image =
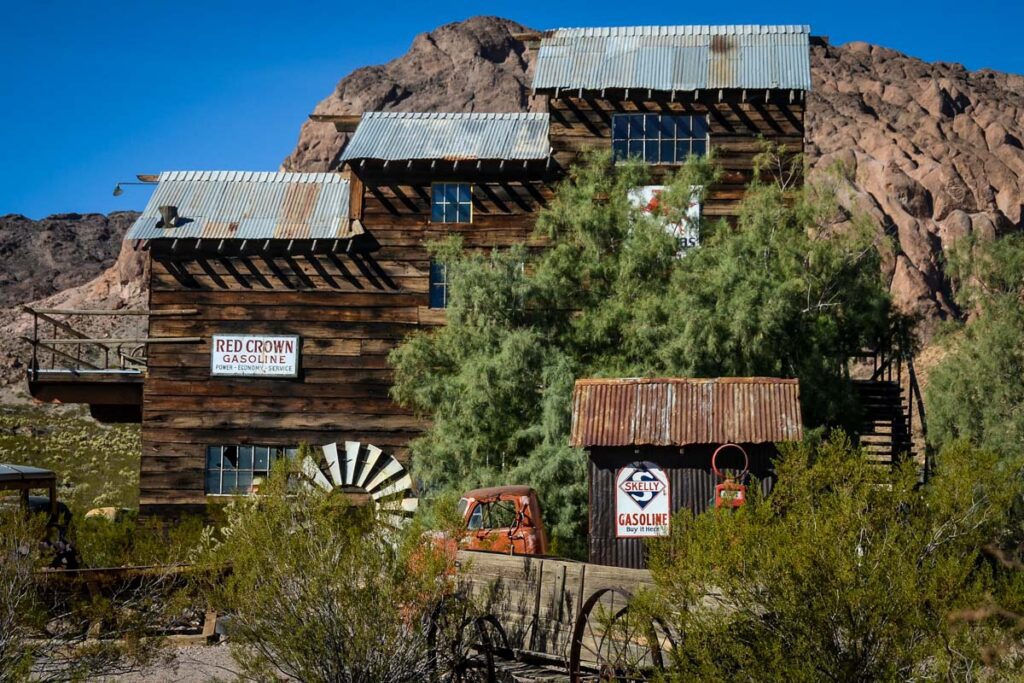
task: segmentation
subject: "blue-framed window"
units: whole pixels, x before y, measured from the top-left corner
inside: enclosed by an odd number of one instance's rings
[[[430,308],[439,309],[446,308],[448,301],[448,291],[447,268],[445,264],[433,262],[432,260],[430,264],[429,287],[429,304]]]
[[[472,219],[472,187],[470,183],[439,182],[432,185],[431,211],[431,223],[470,223]]]
[[[205,477],[205,492],[210,495],[249,495],[252,491],[253,480],[258,477],[267,477],[273,462],[278,458],[284,456],[295,459],[298,449],[293,447],[243,445],[207,446]]]
[[[654,114],[614,114],[612,124],[613,153],[616,160],[631,158],[638,158],[650,164],[682,164],[689,155],[702,156],[708,152],[708,124],[706,116]]]

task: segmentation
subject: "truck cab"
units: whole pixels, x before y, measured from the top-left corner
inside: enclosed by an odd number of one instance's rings
[[[546,555],[548,551],[548,541],[536,492],[528,486],[498,486],[467,491],[459,501],[459,511],[462,516],[465,531],[459,547],[469,550],[481,550],[506,553],[516,555]]]

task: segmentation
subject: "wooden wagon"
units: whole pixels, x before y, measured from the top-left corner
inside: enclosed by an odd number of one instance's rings
[[[465,599],[474,606],[473,616],[464,622],[462,643],[466,656],[460,668],[467,680],[559,681],[649,680],[663,667],[664,659],[673,642],[665,624],[630,608],[634,595],[654,585],[648,570],[611,567],[555,558],[468,551],[461,551],[458,557]]]

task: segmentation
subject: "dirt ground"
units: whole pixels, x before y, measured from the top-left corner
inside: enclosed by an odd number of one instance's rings
[[[171,660],[136,673],[122,676],[99,679],[95,683],[206,683],[212,681],[235,681],[238,677],[237,668],[226,644],[208,646],[204,645],[188,646],[173,649]]]

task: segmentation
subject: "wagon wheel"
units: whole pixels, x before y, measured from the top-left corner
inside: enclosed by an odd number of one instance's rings
[[[672,641],[664,624],[630,608],[631,593],[617,588],[606,588],[594,592],[583,605],[574,624],[570,651],[569,672],[573,683],[597,681],[650,681],[663,667],[662,649],[671,649]],[[602,597],[609,606],[602,604]]]
[[[464,595],[454,594],[442,598],[430,616],[427,631],[430,669],[434,679],[452,683],[496,683],[497,677],[494,662],[494,654],[504,657],[510,656],[512,652],[506,633],[493,615],[478,616]]]

